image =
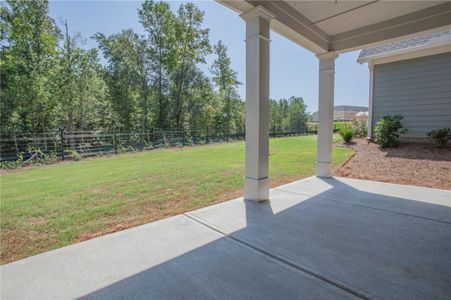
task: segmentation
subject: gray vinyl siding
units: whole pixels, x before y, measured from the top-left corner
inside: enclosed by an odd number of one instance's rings
[[[404,117],[403,124],[409,131],[402,137],[416,139],[426,138],[426,133],[434,129],[447,127],[451,129],[451,52],[441,54],[384,64],[374,65],[373,84],[373,125],[384,116],[400,114]]]

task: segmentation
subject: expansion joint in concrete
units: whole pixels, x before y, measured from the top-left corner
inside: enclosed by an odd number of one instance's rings
[[[340,281],[331,278],[324,275],[305,266],[296,263],[292,261],[287,258],[275,254],[261,247],[256,246],[251,242],[241,238],[236,237],[232,235],[226,233],[216,227],[211,225],[196,217],[188,213],[185,213],[184,216],[222,235],[226,238],[242,246],[252,249],[269,257],[275,260],[280,263],[284,264],[301,272],[306,273],[319,279],[325,282],[349,293],[359,298],[368,300],[373,299],[378,299],[378,298],[358,289]]]

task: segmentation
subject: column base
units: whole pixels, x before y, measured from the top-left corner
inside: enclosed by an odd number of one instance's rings
[[[332,177],[332,166],[331,162],[323,162],[317,161],[316,171],[316,175],[319,177]]]
[[[244,198],[245,200],[249,200],[257,202],[261,202],[268,201],[269,199],[269,179],[268,177],[260,179],[246,178],[245,177],[244,194]]]

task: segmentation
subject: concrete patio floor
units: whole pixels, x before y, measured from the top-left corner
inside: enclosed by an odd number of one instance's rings
[[[451,192],[447,191],[342,178],[323,179],[312,177],[271,190],[270,203],[258,204],[237,199],[166,219],[101,237],[1,266],[1,299],[56,299],[77,298],[100,299],[288,299],[296,298],[315,299],[363,298],[368,299],[451,299]]]

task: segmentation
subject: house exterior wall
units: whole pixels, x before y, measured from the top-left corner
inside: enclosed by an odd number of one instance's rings
[[[409,131],[401,136],[405,139],[427,139],[426,133],[437,128],[451,127],[451,52],[382,64],[374,64],[373,85],[372,127],[384,116],[400,114],[404,117],[403,124]]]

